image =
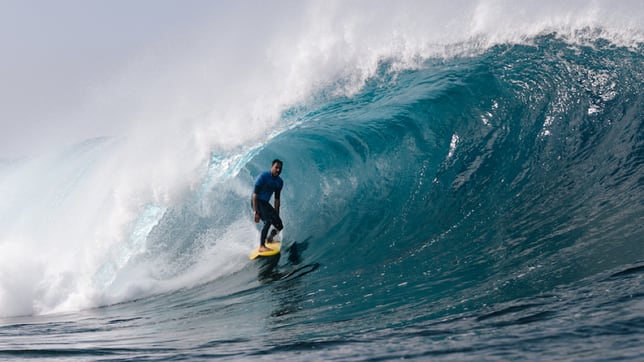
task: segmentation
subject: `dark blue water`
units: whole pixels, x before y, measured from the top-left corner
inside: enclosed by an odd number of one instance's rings
[[[67,308],[56,286],[69,275],[45,280],[55,286],[24,293],[53,308],[35,307],[26,315],[0,318],[0,359],[41,358],[56,360],[279,360],[641,360],[644,356],[644,131],[642,47],[625,48],[598,37],[577,44],[552,35],[543,35],[523,44],[497,45],[475,55],[425,59],[417,68],[397,69],[394,61],[385,59],[357,93],[338,95],[334,83],[282,114],[277,130],[262,143],[249,143],[229,151],[213,150],[204,176],[174,202],[142,207],[123,238],[68,293],[92,287],[87,308]],[[275,158],[284,160],[282,206],[284,251],[278,259],[249,261],[247,255],[260,235],[247,206],[253,179]],[[100,139],[81,144],[62,156],[65,165],[101,159],[119,140]],[[64,181],[83,179],[85,166],[68,166],[76,171],[65,174]],[[4,164],[5,175],[20,165]]]

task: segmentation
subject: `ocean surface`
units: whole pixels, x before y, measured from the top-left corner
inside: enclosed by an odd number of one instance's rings
[[[395,10],[364,14],[357,3],[334,3],[332,11],[315,1],[301,13],[311,17],[297,36],[269,30],[270,42],[251,45],[269,54],[271,69],[259,60],[238,66],[275,70],[271,75],[247,74],[241,85],[228,87],[213,108],[190,112],[179,106],[148,102],[145,106],[163,108],[122,135],[93,138],[40,156],[1,161],[0,172],[0,359],[87,360],[399,360],[644,360],[644,51],[640,2],[624,3],[597,19],[589,9],[567,18],[568,5],[547,4],[547,10],[533,14],[507,2],[501,14],[476,7],[460,20],[474,22],[464,34],[447,26],[424,29],[422,19],[436,17],[427,3],[388,4]],[[260,226],[253,223],[249,200],[254,178],[276,158],[284,160],[281,216],[285,225],[281,257],[250,261],[247,254],[258,244]],[[410,10],[405,26],[393,20],[399,8]],[[499,21],[515,11],[522,25]],[[247,84],[264,84],[248,91]]]

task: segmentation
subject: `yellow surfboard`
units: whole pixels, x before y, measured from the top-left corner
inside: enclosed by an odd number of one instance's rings
[[[267,242],[265,246],[273,250],[269,251],[261,252],[259,250],[259,246],[251,252],[250,257],[251,261],[257,258],[258,257],[263,257],[272,256],[276,255],[280,253],[281,246],[281,242],[277,240],[272,241],[274,242]]]

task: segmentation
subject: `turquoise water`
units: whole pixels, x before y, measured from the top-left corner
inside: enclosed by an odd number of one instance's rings
[[[442,57],[429,56],[412,67],[400,68],[395,59],[383,59],[357,92],[337,92],[347,86],[342,77],[281,112],[275,127],[260,139],[241,140],[236,147],[212,147],[199,175],[179,192],[160,197],[147,184],[135,189],[140,201],[125,212],[127,222],[98,222],[92,217],[122,216],[109,200],[121,191],[117,186],[85,203],[73,196],[100,187],[119,185],[99,172],[126,141],[109,137],[89,140],[42,161],[18,160],[1,164],[3,187],[24,183],[25,192],[5,194],[9,203],[27,203],[38,218],[49,220],[34,237],[48,240],[46,246],[20,249],[12,255],[63,255],[57,261],[5,264],[2,276],[3,317],[0,321],[0,358],[25,358],[107,360],[259,359],[372,360],[406,359],[469,360],[640,360],[644,354],[644,209],[642,48],[618,45],[587,29],[582,43],[547,33],[518,43],[498,44],[479,52]],[[253,179],[275,158],[283,159],[282,217],[285,225],[282,257],[250,262],[247,256],[260,234],[247,205]],[[77,222],[83,237],[68,242],[46,236],[51,224],[64,223],[70,218]],[[38,188],[43,177],[59,191],[35,202],[26,195]],[[70,261],[69,253],[55,254],[57,248],[80,248],[85,259]],[[3,217],[5,231],[26,220]],[[72,213],[77,209],[98,211],[94,214]],[[14,244],[4,239],[5,252]]]

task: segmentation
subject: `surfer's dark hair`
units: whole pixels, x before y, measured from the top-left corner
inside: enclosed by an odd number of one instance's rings
[[[277,164],[275,163],[279,163],[281,167],[282,165],[283,167],[283,162],[279,159],[274,159],[271,164],[272,165]]]

